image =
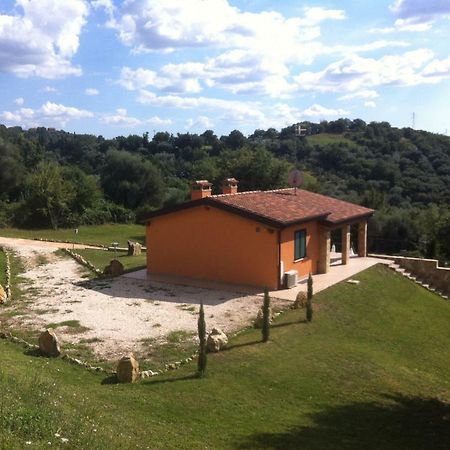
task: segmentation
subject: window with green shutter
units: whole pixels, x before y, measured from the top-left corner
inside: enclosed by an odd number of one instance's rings
[[[294,238],[294,259],[297,260],[304,258],[305,258],[306,254],[306,229],[301,229],[303,230],[299,230],[295,231]]]

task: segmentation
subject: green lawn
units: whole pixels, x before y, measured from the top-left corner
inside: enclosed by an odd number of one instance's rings
[[[112,259],[118,259],[127,271],[138,270],[146,267],[146,253],[141,253],[141,255],[135,256],[128,256],[127,252],[120,251],[114,252],[101,250],[89,249],[81,249],[76,251],[97,268],[101,270],[110,263]]]
[[[324,449],[423,450],[448,449],[450,442],[450,345],[450,304],[382,266],[376,266],[354,277],[362,282],[358,285],[340,284],[318,294],[315,298],[314,321],[309,324],[304,322],[304,310],[287,312],[274,322],[269,343],[260,344],[260,330],[250,330],[232,339],[229,350],[209,356],[207,376],[203,379],[194,379],[195,364],[187,365],[172,373],[132,385],[119,385],[105,375],[93,374],[58,359],[51,360],[24,353],[20,346],[0,341],[0,448],[49,448],[49,443],[57,449],[62,437],[70,440],[60,448],[127,449],[133,448],[182,449]]]
[[[28,229],[6,228],[0,228],[0,236],[30,239],[39,238],[51,240],[58,240],[96,245],[96,244],[109,245],[113,242],[119,242],[120,246],[124,247],[129,239],[139,242],[143,244],[145,239],[145,228],[143,225],[129,224],[107,224],[109,225],[87,226],[80,226],[78,234],[76,236],[73,229],[61,229],[57,230],[47,229],[32,230]]]

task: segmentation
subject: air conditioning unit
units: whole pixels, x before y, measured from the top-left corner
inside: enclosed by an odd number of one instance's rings
[[[284,282],[285,288],[292,288],[296,286],[298,282],[298,271],[296,270],[291,270],[284,273]]]

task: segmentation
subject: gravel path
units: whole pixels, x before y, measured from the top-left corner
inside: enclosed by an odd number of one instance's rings
[[[202,298],[205,304],[205,315],[208,328],[218,327],[228,334],[250,325],[262,303],[261,296],[245,296],[231,292],[194,287],[180,286],[121,277],[112,279],[87,280],[82,268],[70,258],[55,255],[55,251],[61,244],[14,239],[0,238],[0,245],[8,246],[21,258],[26,269],[23,276],[27,279],[23,287],[27,289],[26,302],[9,306],[24,312],[24,315],[14,316],[11,320],[13,326],[25,326],[42,331],[48,324],[79,320],[80,327],[59,326],[56,331],[62,342],[77,343],[88,340],[97,356],[106,359],[113,359],[129,351],[139,352],[144,339],[152,338],[163,339],[169,332],[181,330],[196,333],[198,305]],[[283,307],[290,302],[277,301]]]

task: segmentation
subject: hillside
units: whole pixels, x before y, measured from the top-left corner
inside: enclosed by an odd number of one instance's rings
[[[249,330],[231,340],[230,350],[209,356],[207,377],[201,380],[194,378],[195,364],[187,365],[171,374],[150,379],[134,385],[116,385],[113,379],[75,367],[58,359],[49,360],[23,351],[19,346],[0,340],[2,359],[0,370],[1,402],[0,417],[0,442],[3,449],[48,448],[48,441],[55,448],[127,449],[132,448],[181,448],[362,449],[447,449],[450,442],[450,376],[448,371],[450,307],[442,299],[382,266],[377,266],[357,275],[360,285],[338,284],[316,295],[314,321],[306,325],[303,310],[286,312],[274,322],[269,344],[260,344],[260,330]]]
[[[214,183],[216,193],[223,179],[232,175],[240,181],[240,190],[267,189],[285,187],[288,171],[295,165],[305,172],[305,188],[375,208],[377,212],[369,227],[369,250],[376,252],[406,253],[411,255],[440,258],[444,262],[450,260],[450,137],[410,129],[397,129],[384,122],[367,124],[360,120],[340,119],[332,122],[304,123],[307,136],[296,136],[294,126],[281,129],[257,130],[247,137],[237,130],[219,138],[210,129],[200,135],[188,133],[173,135],[163,132],[155,133],[153,137],[132,135],[106,139],[101,136],[80,135],[44,128],[27,129],[0,127],[0,226],[37,227],[72,227],[81,225],[132,221],[145,215],[149,210],[184,201],[188,198],[190,181],[197,179],[207,179]]]

